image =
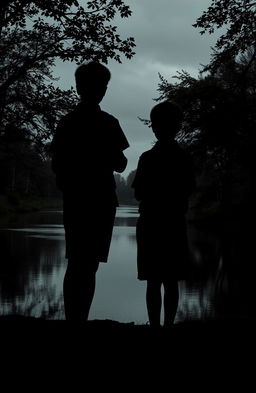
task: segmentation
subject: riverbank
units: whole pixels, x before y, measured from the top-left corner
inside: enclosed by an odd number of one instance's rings
[[[3,216],[7,214],[16,213],[23,213],[37,211],[45,209],[62,208],[62,200],[59,198],[55,198],[33,197],[23,198],[16,194],[11,194],[7,196],[5,195],[0,195],[0,216]]]
[[[221,362],[223,354],[230,356],[232,352],[236,356],[239,351],[247,352],[256,346],[256,319],[242,318],[203,321],[197,320],[190,320],[174,324],[171,328],[152,328],[148,325],[131,322],[123,323],[112,320],[91,320],[85,323],[73,323],[62,320],[47,320],[36,318],[17,316],[0,316],[0,335],[5,338],[6,346],[30,348],[49,348],[54,348],[55,354],[57,349],[77,351],[81,352],[84,348],[88,355],[88,349],[97,355],[96,348],[103,353],[106,361],[107,352],[110,357],[115,353],[119,353],[123,360],[127,355],[132,356],[131,361],[142,359],[146,361],[151,360],[145,355],[146,351],[150,357],[153,353],[164,354],[167,362],[166,355],[172,360],[178,355],[182,361],[189,362],[196,356],[208,356],[214,360],[213,354],[218,356]]]
[[[241,221],[250,216],[249,207],[246,205],[233,205],[229,212],[221,210],[221,205],[217,202],[210,201],[207,203],[196,205],[191,204],[187,213],[187,222],[202,224],[204,225],[215,226],[224,221]],[[62,197],[51,198],[47,197],[35,197],[37,196],[22,197],[16,193],[12,193],[8,195],[0,195],[0,221],[9,215],[29,213],[42,210],[55,209],[62,209],[63,205]],[[124,206],[139,207],[135,200],[135,203],[120,203],[120,206]]]
[[[64,320],[57,320],[9,314],[11,315],[0,315],[0,328],[7,326],[17,327],[28,326],[40,326],[44,327],[49,326],[61,326],[64,328],[70,328],[75,327],[78,329],[103,329],[101,330],[109,329],[114,330],[118,329],[135,330],[173,331],[178,329],[195,330],[217,330],[221,329],[234,330],[246,328],[247,329],[253,329],[256,337],[256,317],[230,317],[214,319],[207,319],[203,320],[197,319],[186,320],[179,322],[173,324],[171,328],[165,328],[162,326],[159,328],[151,328],[149,324],[138,324],[132,321],[130,322],[120,322],[116,320],[106,319],[99,319],[89,320],[86,322],[72,322]]]

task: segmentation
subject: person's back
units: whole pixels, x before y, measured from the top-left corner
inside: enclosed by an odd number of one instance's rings
[[[153,148],[143,153],[140,158],[139,166],[134,184],[135,192],[140,202],[140,213],[153,214],[154,211],[165,210],[167,215],[171,215],[175,214],[182,215],[187,212],[188,202],[188,198],[194,183],[193,172],[190,156],[174,141],[170,141],[166,144],[162,144],[157,142]]]
[[[53,157],[53,169],[56,174],[57,179],[57,183],[64,193],[72,195],[74,192],[77,198],[80,189],[87,192],[83,193],[83,198],[94,200],[102,196],[102,189],[105,193],[104,200],[114,196],[114,191],[115,187],[114,180],[113,171],[123,171],[127,162],[126,158],[120,153],[129,146],[127,141],[120,127],[118,120],[113,116],[101,110],[99,104],[105,94],[110,76],[108,69],[97,63],[89,63],[79,67],[76,72],[76,76],[77,90],[81,97],[81,101],[74,110],[63,118],[60,122],[52,143]]]
[[[127,160],[123,152],[129,145],[117,119],[111,115],[101,110],[99,105],[105,94],[110,77],[110,72],[106,67],[98,63],[93,62],[79,66],[75,74],[76,78],[77,91],[82,99],[75,109],[61,120],[56,131],[52,144],[53,157],[52,162],[52,167],[56,175],[57,186],[63,191],[63,208],[66,243],[66,256],[68,260],[68,265],[64,281],[64,292],[66,319],[86,320],[95,289],[95,274],[98,268],[99,262],[107,262],[116,208],[118,204],[115,187],[114,171],[121,172],[126,168]]]
[[[137,222],[137,255],[138,279],[147,281],[147,293],[146,298],[149,318],[151,326],[160,326],[161,298],[161,285],[164,285],[165,293],[164,297],[165,319],[164,326],[170,326],[173,322],[177,308],[178,300],[178,281],[184,278],[188,264],[188,251],[185,215],[187,210],[189,197],[195,185],[192,162],[190,156],[182,150],[174,139],[181,126],[182,118],[182,112],[176,104],[166,101],[155,106],[151,112],[152,129],[158,141],[152,149],[145,152],[140,157],[133,185],[135,196],[140,203],[139,208],[140,216]]]

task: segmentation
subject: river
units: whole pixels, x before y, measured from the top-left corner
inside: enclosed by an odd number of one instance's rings
[[[58,320],[64,319],[64,312],[62,284],[66,266],[64,229],[62,223],[62,210],[58,211],[43,211],[16,216],[1,226],[0,231],[1,252],[0,277],[0,315],[7,315],[12,314]],[[193,279],[179,282],[180,298],[175,322],[194,319],[206,319],[227,316],[247,316],[253,314],[251,302],[247,299],[252,297],[251,283],[244,285],[244,281],[248,279],[248,274],[241,275],[237,273],[237,264],[227,263],[226,254],[220,244],[220,235],[215,229],[189,223],[188,230],[189,241],[194,267]],[[136,241],[135,234],[138,211],[137,207],[131,206],[120,206],[117,211],[108,264],[101,263],[97,275],[96,292],[88,319],[111,319],[121,322],[134,322],[138,324],[143,324],[148,322],[145,300],[146,282],[137,280],[136,259]],[[244,293],[246,287],[249,293]],[[242,292],[244,299],[240,299]]]

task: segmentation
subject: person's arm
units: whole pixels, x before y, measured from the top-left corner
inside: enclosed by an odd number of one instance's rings
[[[127,159],[123,152],[123,151],[129,147],[129,143],[120,125],[118,120],[114,118],[113,129],[114,140],[113,142],[114,150],[113,154],[112,159],[113,170],[120,173],[124,171],[127,165]]]
[[[143,184],[142,166],[142,158],[140,157],[136,171],[136,173],[133,181],[131,186],[134,190],[134,196],[137,201],[141,201],[143,192],[142,189],[143,187],[142,182]]]
[[[53,138],[50,149],[51,157],[51,167],[56,176],[56,184],[58,188],[62,190],[63,188],[62,173],[63,169],[62,167],[63,165],[62,136],[64,128],[64,122],[61,120],[58,125]]]
[[[116,153],[113,160],[113,170],[120,173],[124,171],[127,165],[127,159],[123,152],[121,151],[120,151]]]
[[[58,129],[57,129],[54,135],[53,139],[51,143],[50,149],[51,159],[51,167],[52,171],[56,174],[58,170],[58,137],[57,133]]]
[[[194,163],[191,156],[189,154],[188,158],[187,167],[187,186],[188,196],[189,196],[195,191],[197,186],[196,182],[195,171]]]

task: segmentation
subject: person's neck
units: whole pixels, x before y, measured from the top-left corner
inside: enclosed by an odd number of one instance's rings
[[[87,100],[81,100],[80,103],[81,106],[92,108],[100,108],[100,107],[99,103],[97,103]]]
[[[168,139],[159,139],[157,140],[157,144],[161,146],[167,146],[175,144],[177,142],[172,138]]]

